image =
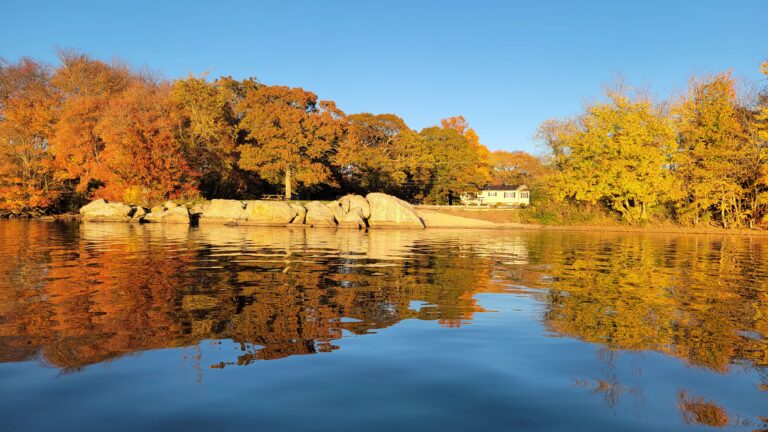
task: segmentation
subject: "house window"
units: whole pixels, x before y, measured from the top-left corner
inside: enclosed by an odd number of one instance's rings
[[[516,192],[512,191],[514,192],[504,192],[504,198],[516,198]]]
[[[529,192],[521,192],[521,198],[529,198]]]
[[[490,197],[494,197],[497,196],[497,192],[489,192],[486,194]]]

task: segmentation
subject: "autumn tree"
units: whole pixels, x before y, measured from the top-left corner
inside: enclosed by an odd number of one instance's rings
[[[455,116],[440,120],[442,128],[455,130],[464,136],[473,150],[477,157],[477,166],[475,167],[476,175],[480,177],[485,177],[489,178],[490,174],[488,165],[490,160],[490,152],[487,147],[480,143],[480,139],[476,131],[469,126],[469,124],[463,116]]]
[[[431,127],[423,130],[419,134],[428,150],[434,157],[429,187],[425,198],[429,201],[440,203],[449,203],[454,195],[459,194],[466,189],[478,189],[486,185],[489,180],[487,164],[477,146],[471,142],[466,136],[456,129],[451,127]]]
[[[194,192],[196,173],[191,170],[180,143],[174,135],[176,125],[173,120],[174,106],[170,96],[170,85],[166,83],[155,84],[136,81],[118,97],[113,98],[93,131],[103,144],[101,155],[103,170],[101,176],[104,186],[96,191],[97,196],[134,203],[149,203]]]
[[[728,72],[700,81],[692,81],[687,94],[673,107],[678,135],[678,147],[675,157],[674,171],[680,182],[684,196],[678,205],[681,220],[697,224],[712,208],[724,226],[739,225],[745,220],[742,211],[745,179],[751,173],[745,169],[749,164],[747,160],[758,156],[747,145],[747,137],[744,125],[740,118],[735,82]]]
[[[51,137],[51,150],[53,155],[58,179],[74,182],[76,192],[88,193],[90,188],[97,186],[109,172],[104,170],[102,152],[104,148],[104,143],[95,131],[96,127],[112,99],[124,91],[136,79],[127,66],[117,63],[110,65],[82,54],[67,52],[59,52],[61,64],[52,77],[52,82],[60,94],[61,102],[59,117]]]
[[[60,192],[59,186],[54,180],[48,151],[50,135],[56,119],[56,91],[51,82],[51,70],[46,66],[27,57],[14,64],[6,64],[0,60],[0,210],[17,213],[41,210],[52,205],[58,197]]]
[[[595,204],[605,202],[611,209],[620,213],[625,220],[634,223],[647,218],[649,209],[665,201],[672,187],[672,179],[667,169],[669,162],[668,154],[674,145],[674,133],[666,114],[646,96],[629,92],[620,88],[607,90],[606,99],[587,106],[584,113],[577,118],[566,120],[551,120],[543,124],[537,134],[551,148],[555,172],[550,185],[554,196],[558,199]]]
[[[375,191],[391,193],[404,198],[411,198],[415,187],[425,182],[429,175],[432,158],[420,141],[419,136],[405,124],[401,118],[393,114],[379,114],[362,113],[348,116],[348,133],[341,143],[334,162],[339,168],[344,188],[364,193]]]
[[[171,90],[171,99],[174,104],[175,135],[191,169],[199,175],[199,188],[206,197],[211,198],[229,194],[234,195],[244,187],[237,165],[237,154],[239,119],[236,113],[236,106],[244,97],[243,85],[256,84],[254,80],[237,81],[227,77],[210,82],[203,77],[190,76],[173,82]]]
[[[523,151],[517,151],[511,152],[500,150],[490,153],[489,164],[493,183],[500,185],[516,185],[525,184],[529,186],[538,181],[545,172],[545,168],[541,162],[537,157]]]
[[[330,163],[345,132],[344,113],[329,101],[318,101],[315,94],[302,89],[282,86],[264,86],[248,90],[243,101],[238,105],[238,112],[243,116],[240,125],[245,134],[245,143],[239,146],[240,156],[238,164],[243,169],[257,172],[263,178],[274,185],[284,180],[286,200],[291,198],[293,182],[305,188],[333,181]]]

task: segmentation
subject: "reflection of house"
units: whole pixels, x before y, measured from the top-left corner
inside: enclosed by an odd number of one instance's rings
[[[529,205],[530,192],[526,185],[521,185],[517,186],[493,186],[487,187],[478,192],[467,192],[462,194],[461,199],[462,203],[466,205]]]

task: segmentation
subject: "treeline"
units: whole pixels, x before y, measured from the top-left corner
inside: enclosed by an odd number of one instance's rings
[[[265,85],[254,79],[189,77],[168,82],[119,62],[107,63],[78,53],[62,52],[56,67],[25,57],[16,63],[0,62],[0,212],[57,212],[73,210],[90,198],[103,198],[137,204],[149,204],[167,199],[226,198],[257,198],[264,194],[283,194],[303,198],[323,198],[351,192],[383,191],[411,201],[446,203],[464,190],[500,182],[523,182],[528,174],[525,164],[537,166],[539,160],[525,153],[489,152],[462,117],[452,117],[419,132],[410,129],[401,118],[393,114],[346,114],[332,102],[319,100],[314,93],[298,88]]]
[[[724,227],[751,227],[765,222],[768,211],[768,93],[764,90],[752,96],[738,96],[736,82],[728,72],[692,81],[686,93],[675,100],[656,103],[646,94],[619,86],[607,90],[603,100],[587,105],[581,115],[571,119],[546,121],[539,129],[539,137],[551,151],[546,180],[548,194],[556,202],[573,204],[585,211],[613,213],[628,223],[668,220],[687,225],[712,224]],[[762,72],[768,76],[768,61],[762,65]]]

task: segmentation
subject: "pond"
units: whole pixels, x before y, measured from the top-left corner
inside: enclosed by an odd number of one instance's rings
[[[752,431],[768,427],[768,237],[640,234],[495,230],[350,230],[39,222],[0,221],[0,431],[279,430],[389,431],[394,430],[695,430],[721,428]]]

